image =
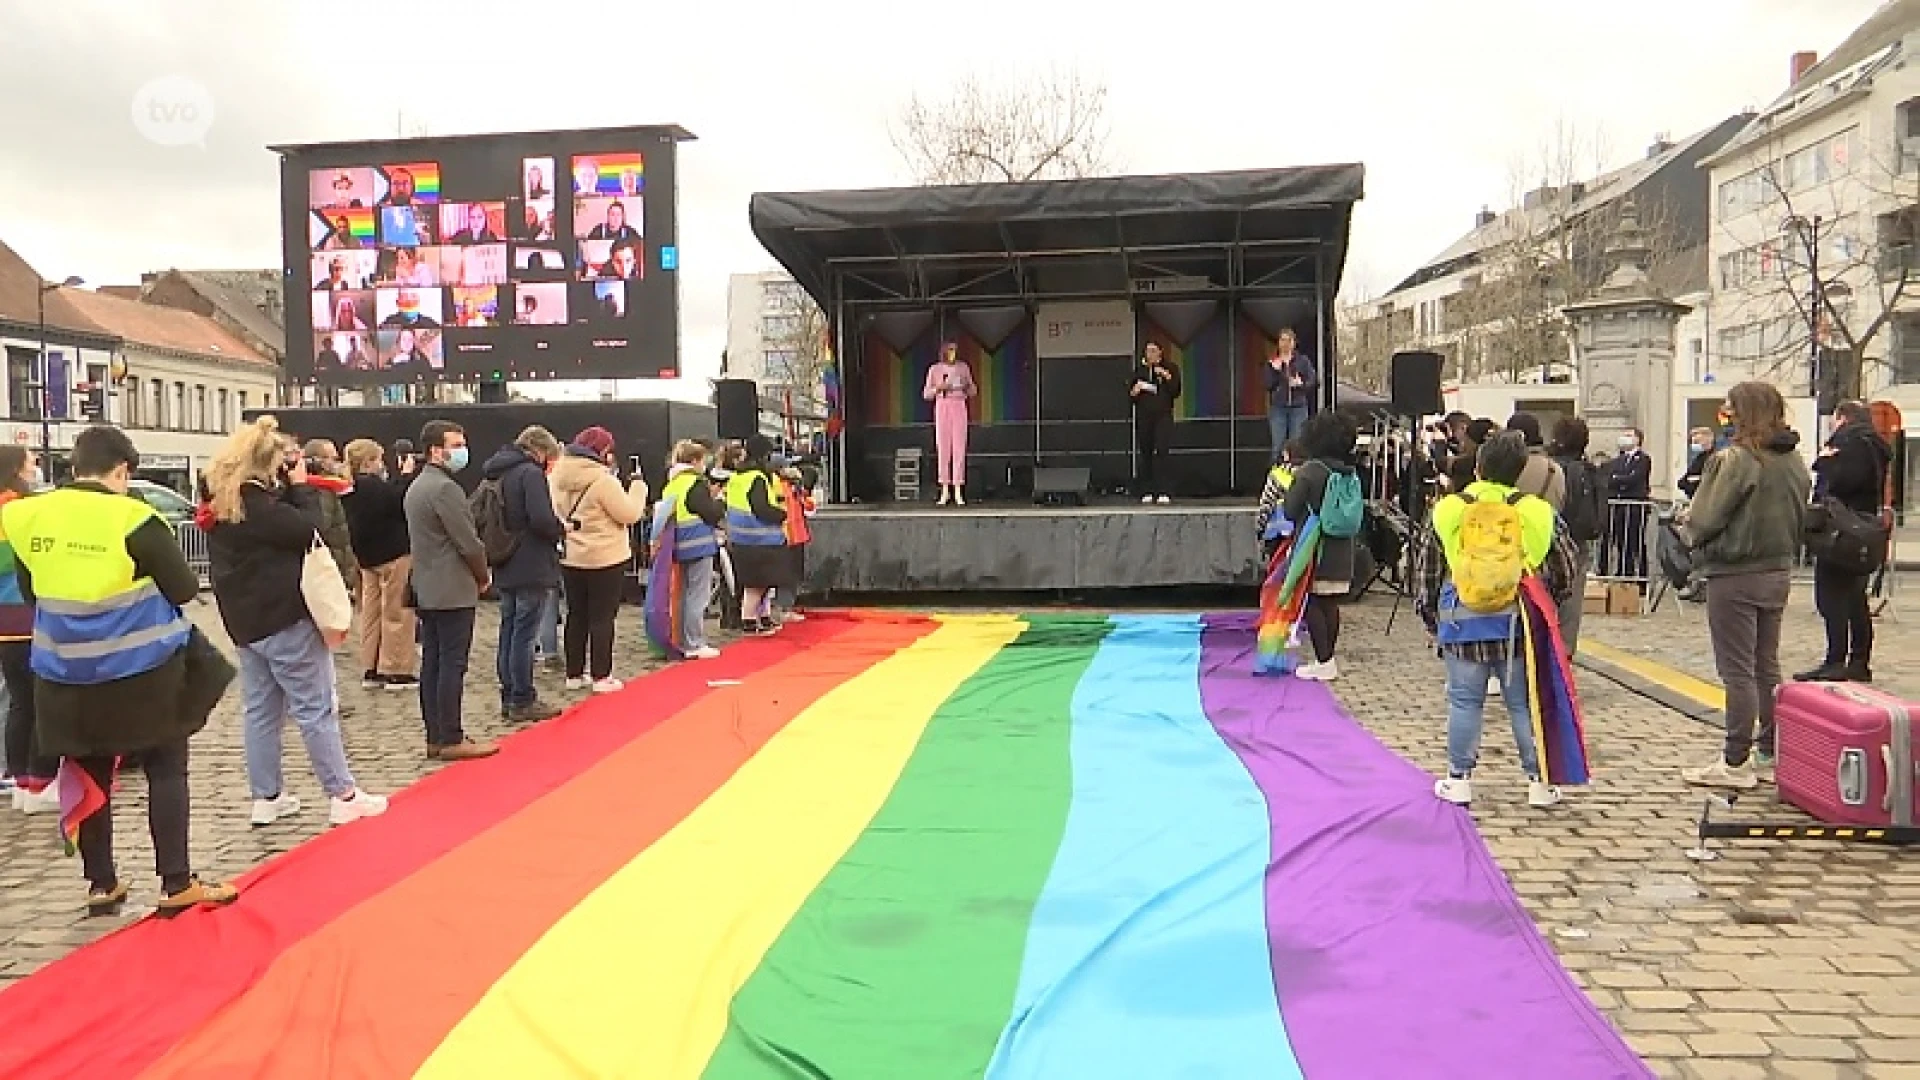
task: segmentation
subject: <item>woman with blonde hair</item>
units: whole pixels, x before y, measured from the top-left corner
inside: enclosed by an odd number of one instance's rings
[[[212,586],[221,616],[239,654],[245,759],[252,798],[251,824],[268,826],[299,811],[300,803],[282,786],[281,741],[285,714],[292,712],[319,782],[330,800],[329,823],[342,824],[383,813],[386,799],[360,791],[348,765],[340,730],[331,650],[308,610],[300,582],[307,552],[318,544],[319,515],[306,480],[305,460],[296,450],[289,454],[274,417],[265,416],[239,428],[212,461],[205,475],[212,526],[208,534]]]
[[[1684,528],[1698,568],[1707,580],[1707,621],[1716,667],[1726,691],[1724,753],[1706,766],[1682,772],[1687,784],[1744,791],[1772,778],[1775,743],[1774,692],[1781,680],[1778,652],[1792,566],[1800,547],[1811,484],[1810,470],[1798,450],[1799,436],[1788,427],[1785,401],[1773,385],[1755,381],[1736,385],[1727,395],[1734,428],[1731,445],[1708,458]]]
[[[412,563],[402,487],[389,479],[384,447],[370,439],[356,439],[346,446],[346,464],[352,479],[352,489],[342,497],[353,555],[359,567],[358,624],[364,687],[404,691],[418,687],[419,656],[415,646],[414,617],[406,605],[406,588]],[[400,464],[403,477],[411,473],[413,462],[409,457]]]

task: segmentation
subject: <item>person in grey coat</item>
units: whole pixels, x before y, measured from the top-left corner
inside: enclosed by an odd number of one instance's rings
[[[474,742],[465,736],[462,723],[463,693],[479,596],[491,583],[485,550],[475,526],[466,493],[454,477],[470,463],[465,434],[460,425],[438,420],[425,424],[419,444],[427,462],[406,492],[404,505],[413,552],[412,588],[422,633],[420,696],[429,759],[455,761],[491,756],[498,751],[492,744]]]

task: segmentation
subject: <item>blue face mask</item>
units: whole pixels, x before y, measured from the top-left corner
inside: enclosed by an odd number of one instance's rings
[[[455,473],[463,470],[469,465],[469,448],[462,446],[450,450],[448,457],[448,468]]]

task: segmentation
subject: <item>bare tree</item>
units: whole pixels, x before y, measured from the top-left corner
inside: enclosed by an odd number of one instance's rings
[[[1107,86],[1071,70],[1027,77],[986,79],[972,74],[955,83],[944,96],[930,99],[915,93],[890,127],[891,140],[919,184],[961,184],[1085,178],[1107,172]]]
[[[831,348],[831,327],[824,311],[803,289],[788,286],[778,292],[780,299],[775,308],[775,326],[762,336],[767,383],[787,388],[792,393],[792,410],[799,419],[824,418],[824,377],[833,360]],[[784,412],[787,404],[783,400],[778,407]]]
[[[1518,383],[1526,372],[1538,370],[1545,380],[1572,360],[1564,307],[1595,298],[1615,268],[1612,246],[1630,214],[1639,232],[1641,267],[1657,287],[1678,285],[1698,258],[1700,239],[1684,236],[1670,207],[1609,189],[1627,182],[1618,172],[1605,170],[1606,142],[1602,136],[1584,134],[1563,120],[1532,155],[1514,165],[1514,207],[1488,224],[1477,258],[1477,272],[1469,275],[1464,288],[1440,305],[1439,325],[1422,329],[1451,339],[1457,375],[1464,380],[1495,374]]]
[[[1859,145],[1859,137],[1842,135],[1830,143],[1790,152],[1776,140],[1763,146],[1756,166],[1729,182],[1724,198],[1743,201],[1738,219],[1777,224],[1759,244],[1730,251],[1715,270],[1729,303],[1720,322],[1731,323],[1741,360],[1752,360],[1755,375],[1821,397],[1861,397],[1874,367],[1893,367],[1891,359],[1867,355],[1900,316],[1903,302],[1920,293],[1920,169],[1905,148],[1896,145],[1880,152]]]

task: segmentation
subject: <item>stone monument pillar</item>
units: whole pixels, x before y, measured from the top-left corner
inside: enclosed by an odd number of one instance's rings
[[[1630,197],[1621,208],[1621,218],[1606,251],[1614,269],[1595,297],[1563,309],[1571,327],[1576,356],[1580,412],[1591,432],[1590,454],[1615,455],[1617,437],[1636,427],[1644,433],[1643,450],[1657,463],[1667,462],[1674,438],[1673,371],[1678,320],[1692,309],[1661,297],[1645,271],[1651,250]],[[1651,481],[1656,498],[1670,495],[1676,477],[1663,475],[1658,464]]]

